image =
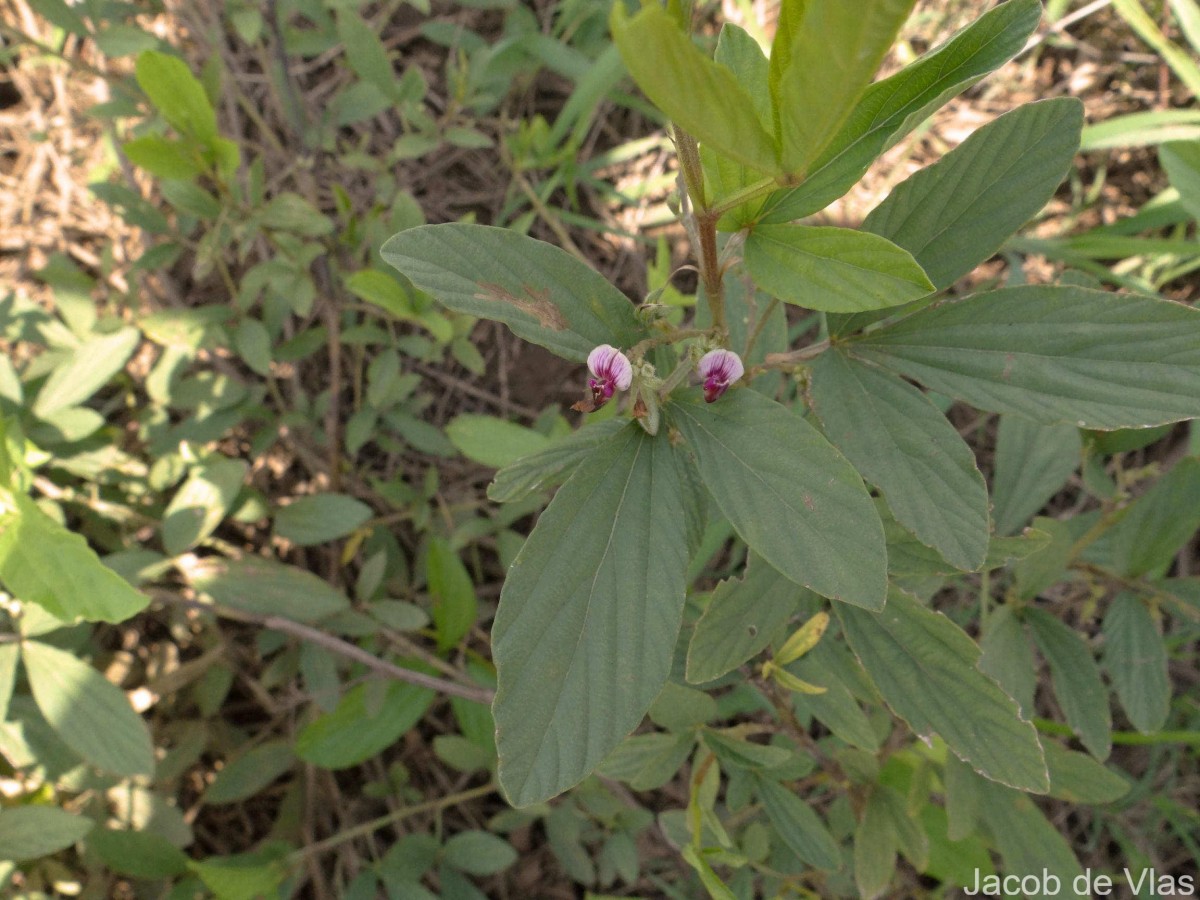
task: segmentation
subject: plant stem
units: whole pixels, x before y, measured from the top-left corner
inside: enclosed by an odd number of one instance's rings
[[[676,125],[673,130],[683,180],[694,209],[693,214],[699,245],[696,249],[701,277],[714,328],[724,340],[728,334],[724,309],[723,276],[718,254],[716,226],[717,218],[712,215],[705,195],[703,173],[698,144],[695,138]]]
[[[1161,731],[1145,734],[1138,732],[1118,731],[1112,732],[1112,743],[1116,745],[1142,745],[1183,744],[1200,745],[1200,731],[1179,731]],[[1033,721],[1038,730],[1051,735],[1068,737],[1073,735],[1074,731],[1068,725],[1036,717]]]
[[[309,856],[321,853],[357,838],[367,836],[380,829],[415,815],[443,810],[495,792],[496,786],[490,783],[485,785],[412,806],[401,808],[385,815],[345,830],[326,839],[295,851],[289,855],[289,862],[294,864]]]

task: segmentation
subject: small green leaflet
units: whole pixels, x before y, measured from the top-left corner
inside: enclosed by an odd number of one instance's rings
[[[493,630],[493,651],[498,677],[495,707],[500,786],[513,804],[521,807],[547,799],[581,781],[638,724],[666,681],[682,614],[687,558],[684,508],[676,453],[663,434],[653,438],[629,424],[584,460],[551,502],[508,572]]]
[[[923,310],[847,344],[850,353],[925,384],[930,388],[986,410],[1015,413],[1045,424],[1066,422],[1100,430],[1157,425],[1200,416],[1200,311],[1184,305],[1142,296],[1056,286],[1023,286],[991,291]]]
[[[1081,440],[1079,430],[1072,424],[1043,425],[1021,416],[1005,415],[1000,417],[996,446],[992,498],[996,534],[1009,535],[1015,533],[1059,491],[1073,472],[1080,466]]]
[[[752,549],[788,578],[822,595],[871,609],[881,609],[886,597],[886,553],[881,522],[859,474],[812,426],[783,406],[754,391],[739,390],[710,405],[694,394],[684,395],[668,407],[669,418],[687,440],[687,448],[695,455],[701,477],[723,514]]]
[[[1018,705],[977,668],[981,651],[953,621],[923,605],[901,591],[893,590],[882,613],[873,613],[842,605],[834,607],[841,621],[848,642],[890,708],[925,739],[937,732],[955,754],[989,779],[1035,793],[1045,793],[1050,786],[1042,750],[1033,724],[1020,718]]]
[[[841,854],[837,844],[820,818],[809,805],[784,785],[765,776],[755,775],[756,788],[768,817],[780,839],[803,861],[817,868],[831,870],[839,868],[841,864]]]
[[[503,228],[452,223],[411,228],[392,237],[381,248],[382,257],[424,291],[454,311],[505,323],[519,336],[568,359],[583,363],[592,349],[604,343],[627,349],[647,335],[635,316],[633,303],[599,274],[562,249]]]
[[[867,233],[841,227],[786,225],[761,225],[752,230],[744,245],[746,266],[762,289],[784,301],[811,309],[829,312],[850,313],[896,306],[933,293],[933,285],[910,254],[886,239]]]
[[[1097,664],[1087,643],[1075,630],[1044,610],[1029,607],[1024,613],[1038,647],[1049,666],[1055,695],[1069,724],[1091,754],[1100,760],[1106,759],[1111,751],[1111,718],[1107,690],[1103,684]]]
[[[1171,689],[1166,648],[1148,608],[1134,595],[1125,591],[1116,597],[1104,618],[1103,631],[1105,639],[1104,662],[1122,705],[1133,725],[1143,733],[1152,733],[1164,727],[1170,711]]]

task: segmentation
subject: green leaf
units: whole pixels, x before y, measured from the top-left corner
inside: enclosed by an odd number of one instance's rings
[[[189,861],[187,855],[160,835],[150,831],[121,831],[104,828],[91,830],[87,837],[87,846],[115,873],[138,878],[156,880],[169,878],[187,871]]]
[[[215,457],[199,466],[193,468],[166,508],[161,527],[164,548],[169,555],[177,556],[207,538],[227,515],[240,491],[248,470],[247,464],[241,460]]]
[[[1103,430],[1154,425],[1200,416],[1200,311],[1180,304],[1134,295],[1108,293],[1073,287],[1023,286],[984,293],[924,310],[874,332],[851,344],[851,353],[982,409],[1020,414],[1044,424],[1070,423]]]
[[[727,157],[763,173],[772,174],[780,172],[777,141],[760,121],[754,100],[730,69],[709,59],[677,25],[672,15],[660,6],[647,6],[630,19],[623,4],[614,4],[610,22],[613,38],[631,75],[650,100],[670,119],[692,135]]]
[[[219,771],[203,795],[202,802],[211,805],[235,803],[254,796],[293,767],[297,761],[290,741],[270,741],[256,747],[228,763]]]
[[[629,349],[646,335],[628,299],[591,268],[557,247],[502,228],[454,223],[410,228],[390,238],[381,249],[382,257],[419,287],[456,312],[503,322],[521,337],[573,361],[583,362],[594,347],[605,343]]]
[[[807,803],[779,782],[760,776],[755,776],[756,788],[768,817],[777,835],[790,850],[804,862],[819,869],[834,870],[841,866],[841,855],[837,844],[820,818]]]
[[[138,85],[172,127],[181,134],[192,137],[205,144],[213,144],[217,136],[216,116],[200,81],[193,75],[185,62],[179,58],[155,51],[147,51],[140,54],[136,62],[135,73]]]
[[[686,668],[688,682],[697,684],[715,680],[736,668],[766,648],[779,633],[798,608],[806,591],[758,557],[751,555],[742,579],[726,579],[716,587],[708,604],[696,625],[689,643]]]
[[[898,840],[889,810],[881,803],[882,788],[871,791],[860,818],[854,836],[854,870],[855,882],[861,897],[867,900],[880,896],[890,883],[896,867]]]
[[[722,27],[714,55],[715,63],[729,69],[753,102],[754,111],[758,119],[768,131],[772,128],[771,100],[768,79],[768,61],[757,41],[745,30],[731,23],[725,23]],[[716,151],[709,143],[702,143],[700,149],[705,176],[711,188],[714,200],[719,200],[761,180],[761,174],[753,169]],[[761,198],[746,205],[745,209],[732,211],[724,216],[718,226],[723,229],[732,222],[731,229],[738,227],[762,202]]]
[[[1041,876],[1052,875],[1059,880],[1059,890],[1055,890],[1051,881],[1049,891],[1026,894],[1031,900],[1039,900],[1043,897],[1078,896],[1073,888],[1074,880],[1084,873],[1070,846],[1030,798],[1002,785],[979,780],[978,789],[981,794],[981,805],[986,812],[985,823],[1004,862],[999,868],[1000,873],[1035,874]]]
[[[0,859],[18,862],[34,859],[54,853],[71,846],[88,834],[96,824],[90,819],[50,806],[20,806],[0,809]]]
[[[1170,709],[1171,689],[1166,651],[1162,637],[1145,605],[1133,594],[1124,591],[1115,598],[1104,619],[1103,630],[1105,641],[1104,662],[1122,705],[1131,723],[1142,733],[1156,732],[1165,725]]]
[[[269,616],[276,615],[303,622],[315,621],[346,609],[349,603],[345,595],[311,573],[267,559],[248,557],[238,560],[208,557],[191,564],[183,571],[190,583],[198,590],[210,595],[215,602],[251,613]]]
[[[946,288],[993,254],[1007,238],[1044,206],[1064,177],[1078,148],[1083,104],[1071,97],[1026,104],[981,128],[946,156],[902,182],[867,216],[862,228],[887,238],[910,252],[938,290]]]
[[[1100,672],[1088,644],[1077,632],[1044,610],[1027,608],[1024,613],[1038,647],[1049,666],[1055,695],[1068,723],[1091,754],[1102,761],[1111,752],[1111,718],[1107,691],[1101,679]]]
[[[270,371],[272,359],[270,334],[264,324],[257,319],[245,318],[238,326],[234,337],[237,350],[243,361],[257,374],[265,377],[270,375]]]
[[[882,607],[886,594],[886,554],[881,523],[858,473],[814,428],[794,413],[756,392],[742,389],[716,403],[706,404],[694,394],[670,404],[668,413],[696,458],[701,477],[724,515],[745,542],[779,572],[821,595],[874,609]]]
[[[117,373],[121,371],[140,341],[140,333],[135,328],[124,328],[112,333],[94,337],[73,350],[67,360],[56,367],[39,392],[32,409],[35,416],[44,417],[62,409],[79,405],[90,398]]]
[[[9,704],[15,684],[17,663],[20,655],[20,648],[18,643],[5,643],[0,645],[0,724],[6,720]]]
[[[191,146],[182,141],[169,139],[156,135],[146,135],[126,142],[122,146],[122,150],[131,162],[158,178],[172,180],[189,180],[204,172],[203,162]]]
[[[939,47],[893,75],[869,87],[833,141],[814,162],[806,178],[798,187],[774,193],[766,202],[761,222],[776,223],[802,218],[825,208],[829,203],[845,194],[865,173],[878,156],[900,140],[938,108],[1018,53],[1039,22],[1042,8],[1038,0],[1009,0],[984,14]]]
[[[381,701],[376,704],[369,701],[368,689],[373,686],[369,682],[348,690],[333,712],[322,715],[304,727],[296,740],[295,751],[300,758],[315,765],[334,770],[349,768],[369,759],[393,744],[420,720],[434,699],[434,691],[406,683],[396,682],[385,685]]]
[[[433,599],[432,616],[437,629],[438,650],[444,652],[454,647],[467,635],[477,616],[477,603],[474,586],[470,576],[458,555],[444,539],[434,538],[430,540],[426,565],[428,585]]]
[[[1097,804],[1114,802],[1130,792],[1130,783],[1121,775],[1107,768],[1087,754],[1068,750],[1052,740],[1042,740],[1051,781],[1050,796],[1073,803]]]
[[[675,452],[664,436],[653,439],[636,426],[629,425],[592,453],[554,497],[513,564],[504,585],[493,629],[493,655],[497,668],[498,688],[493,710],[496,721],[500,784],[513,805],[524,806],[547,799],[579,782],[638,724],[666,681],[681,620],[687,558],[683,503]]]
[[[1020,416],[1002,415],[999,420],[993,486],[993,514],[996,533],[1000,535],[1013,534],[1026,524],[1065,483],[1070,476],[1079,466],[1081,447],[1079,431],[1073,424],[1043,425]]]
[[[278,508],[274,515],[274,534],[300,546],[312,546],[326,543],[349,535],[371,518],[373,511],[367,504],[349,495],[333,493],[324,493],[297,498],[285,506]]]
[[[842,451],[859,472],[882,493],[897,521],[959,569],[973,571],[984,565],[989,543],[988,492],[971,450],[943,414],[920,390],[888,373],[855,362],[833,350],[818,357],[812,369],[811,404],[831,442]]]
[[[784,224],[759,226],[750,233],[745,245],[745,265],[763,290],[787,302],[822,311],[848,313],[896,306],[933,293],[933,286],[909,253],[881,237],[844,228]]]
[[[1173,141],[1186,141],[1200,138],[1200,112],[1192,109],[1169,109],[1134,113],[1109,118],[1083,128],[1080,151],[1087,152],[1108,149],[1155,145]]]
[[[797,694],[792,697],[793,704],[797,709],[813,716],[825,725],[838,737],[850,745],[871,753],[878,752],[881,741],[853,694],[830,663],[836,657],[828,653],[830,642],[828,636],[805,657],[789,665],[786,670],[806,681],[827,688],[823,694]],[[845,651],[833,651],[843,653],[852,666],[854,662]]]
[[[757,770],[764,769],[772,769],[785,763],[792,758],[792,751],[784,747],[749,742],[712,729],[702,729],[701,734],[704,742],[717,758],[722,768],[727,771],[732,768]]]
[[[150,775],[154,769],[154,750],[149,732],[144,722],[130,705],[123,692],[96,670],[70,653],[38,642],[29,641],[22,644],[22,658],[32,694],[42,714],[62,740],[85,760],[103,771],[123,776]]]
[[[541,433],[494,416],[474,414],[461,414],[446,426],[446,434],[453,444],[468,458],[489,467],[500,468],[507,466],[522,458],[546,449],[550,443],[549,439]]]
[[[355,74],[387,96],[398,99],[398,84],[388,52],[375,28],[368,24],[354,8],[337,8],[336,13],[337,34],[344,47],[347,62]]]
[[[695,871],[711,900],[736,900],[737,896],[721,880],[708,861],[701,854],[692,843],[683,845],[682,857]]]
[[[1037,669],[1030,642],[1025,632],[1023,624],[1011,605],[1003,605],[987,619],[980,645],[982,653],[978,666],[981,671],[993,678],[1008,695],[1018,702],[1023,717],[1030,718],[1035,714],[1034,699],[1037,683]]]
[[[915,0],[861,0],[852,4],[839,0],[806,0],[802,3],[784,3],[772,48],[770,78],[782,151],[783,170],[792,174],[804,174],[833,139],[867,87],[912,8]]]
[[[906,594],[893,590],[882,613],[875,614],[844,606],[835,607],[843,626],[848,642],[888,705],[924,740],[938,733],[955,754],[991,780],[1041,794],[1050,787],[1042,752],[1034,726],[1020,717],[1017,704],[977,668],[980,652],[972,640],[950,619],[921,605]]]
[[[1200,140],[1184,142],[1173,142],[1165,144],[1160,148],[1159,155],[1161,163],[1167,174],[1170,183],[1179,193],[1181,202],[1194,219],[1200,219]]]
[[[465,831],[455,835],[448,840],[443,849],[443,859],[446,864],[470,874],[480,876],[493,875],[510,867],[517,859],[517,852],[508,842],[499,837],[484,831]]]
[[[488,488],[488,496],[492,501],[502,503],[518,501],[538,491],[563,481],[600,446],[604,444],[628,424],[621,417],[588,423],[567,436],[554,441],[541,450],[511,462],[499,471]]]
[[[198,875],[208,889],[220,900],[256,900],[277,895],[279,886],[287,875],[285,860],[289,847],[279,842],[272,842],[255,852],[222,857],[211,856],[202,861],[189,861],[189,868]]]
[[[635,790],[641,791],[657,789],[675,777],[690,755],[695,743],[695,736],[689,733],[673,734],[655,732],[630,736],[622,742],[602,761],[599,771],[606,776],[626,782]]]
[[[1190,539],[1200,525],[1200,459],[1187,456],[1154,483],[1148,491],[1127,507],[1122,518],[1086,551],[1085,558],[1108,566],[1120,573],[1134,578],[1149,574],[1161,574],[1171,563],[1177,553]]]
[[[44,513],[33,501],[22,495],[15,495],[12,509],[0,517],[0,580],[17,599],[40,605],[58,619],[121,622],[148,606],[149,599],[101,562],[84,538],[67,530]]]

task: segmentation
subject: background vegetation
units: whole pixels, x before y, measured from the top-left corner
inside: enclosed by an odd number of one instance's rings
[[[155,2],[0,0],[0,484],[45,515],[17,536],[29,563],[2,576],[12,595],[44,596],[50,612],[0,593],[0,887],[15,895],[413,897],[699,897],[705,889],[678,852],[686,843],[685,810],[719,805],[741,865],[789,896],[852,896],[865,885],[852,863],[832,874],[789,864],[755,816],[688,763],[700,724],[800,735],[813,754],[793,775],[841,842],[855,833],[868,782],[885,784],[903,812],[882,833],[886,896],[941,896],[976,867],[1038,865],[1065,846],[1082,867],[1196,875],[1200,852],[1197,527],[1200,523],[1200,454],[1190,425],[1099,435],[951,409],[989,478],[998,534],[1018,533],[1033,517],[1052,547],[998,573],[949,578],[917,566],[903,574],[1004,662],[992,675],[1027,697],[1044,732],[1090,750],[1111,737],[1109,767],[1076,768],[1077,783],[952,846],[929,763],[920,748],[887,739],[888,713],[865,697],[869,752],[798,700],[794,720],[781,724],[754,688],[709,696],[681,686],[650,713],[661,735],[554,803],[514,812],[495,793],[488,629],[504,574],[547,492],[497,507],[485,493],[494,471],[570,432],[586,374],[488,324],[445,311],[386,268],[377,252],[386,236],[421,223],[472,220],[537,235],[584,259],[632,297],[694,303],[695,273],[679,267],[671,148],[651,107],[634,92],[608,36],[608,2],[590,0]],[[1038,34],[1016,59],[897,145],[854,191],[815,220],[854,226],[896,184],[1017,103],[1056,95],[1082,98],[1089,122],[1075,170],[1046,211],[960,288],[1041,281],[1058,274],[1193,302],[1199,286],[1200,147],[1200,9],[1192,2],[1050,2]],[[989,3],[921,3],[885,70],[896,70],[976,17]],[[713,586],[740,570],[745,551],[721,531],[707,535],[686,622],[694,623]],[[1162,636],[1170,687],[1129,683],[1141,650],[1110,635],[1146,624]],[[770,34],[772,4],[730,0],[701,12]],[[88,624],[53,606],[56,581],[87,571]],[[1042,608],[1029,640],[985,599],[1001,592]],[[1097,615],[1100,596],[1115,584],[1150,599],[1153,614]],[[1108,531],[1096,550],[1078,551],[1097,521]],[[95,576],[91,550],[125,581]],[[126,581],[153,600],[139,609]]]

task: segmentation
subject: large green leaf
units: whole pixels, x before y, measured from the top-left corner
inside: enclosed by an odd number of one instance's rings
[[[676,452],[664,436],[653,438],[631,424],[595,450],[563,486],[544,513],[508,573],[493,629],[493,654],[497,669],[495,709],[500,786],[514,805],[523,806],[546,800],[579,782],[637,725],[666,681],[681,620],[687,559],[684,510]]]
[[[22,644],[22,658],[32,694],[42,714],[61,739],[84,759],[104,771],[124,776],[149,775],[154,771],[154,749],[147,726],[130,705],[123,692],[95,669],[72,654],[40,642],[29,641]]]
[[[1104,619],[1103,630],[1105,639],[1104,662],[1122,705],[1131,723],[1142,733],[1156,732],[1164,726],[1170,711],[1171,687],[1168,671],[1168,661],[1163,639],[1145,605],[1133,594],[1124,591],[1115,598]]]
[[[1156,425],[1200,416],[1200,311],[1180,304],[1134,295],[1109,293],[1074,287],[1024,286],[989,292],[924,310],[852,343],[850,352],[982,409],[1015,413],[1045,424],[1068,423],[1101,430]]]
[[[1005,415],[1000,417],[997,438],[992,496],[996,534],[1007,535],[1015,533],[1059,491],[1073,472],[1079,467],[1081,447],[1080,431],[1072,424],[1043,425],[1021,416]]]
[[[68,847],[81,840],[96,824],[89,818],[69,813],[59,808],[47,806],[20,806],[0,809],[0,860],[20,862],[51,854]]]
[[[742,578],[723,581],[715,589],[707,607],[697,622],[689,644],[686,667],[687,681],[699,684],[721,677],[766,648],[796,611],[806,591],[761,559],[752,555]]]
[[[983,565],[990,542],[987,489],[972,452],[949,421],[920,390],[893,375],[853,361],[837,351],[822,354],[813,367],[811,389],[813,408],[831,442],[840,449],[865,479],[880,489],[897,521],[959,569],[974,570]]]
[[[996,681],[1005,692],[1017,702],[1024,716],[1031,717],[1035,712],[1034,702],[1038,672],[1031,645],[1023,624],[1013,605],[1004,604],[987,619],[980,645],[982,653],[978,668]]]
[[[1024,613],[1038,647],[1049,666],[1055,695],[1068,723],[1091,754],[1102,761],[1111,752],[1111,718],[1108,695],[1092,652],[1087,643],[1077,632],[1044,610],[1029,607]]]
[[[764,206],[761,222],[774,223],[797,219],[818,211],[850,190],[878,156],[912,130],[931,113],[1019,52],[1042,16],[1039,0],[1009,0],[986,13],[939,47],[893,75],[870,86],[832,142],[812,166],[806,179],[797,187],[772,194]]]
[[[756,227],[750,234],[745,243],[745,264],[761,288],[782,300],[815,310],[845,313],[879,309],[899,305],[933,293],[933,286],[909,253],[877,235],[842,228],[783,224]]]
[[[709,59],[678,26],[672,16],[658,4],[645,7],[630,19],[623,3],[613,4],[611,23],[613,38],[630,73],[641,89],[667,117],[706,144],[728,157],[760,172],[771,174],[779,172],[777,142],[760,121],[753,99],[730,69]]]
[[[783,170],[793,174],[803,174],[835,136],[870,82],[916,0],[861,0],[851,3],[840,0],[806,0],[802,3],[784,3],[771,54],[770,81],[778,122]]]
[[[144,608],[150,600],[101,562],[84,538],[69,531],[45,514],[33,501],[22,495],[12,497],[13,508],[0,517],[0,581],[18,599],[40,605],[57,618],[66,621],[81,620],[119,622],[129,618]]]
[[[135,328],[124,328],[112,333],[92,337],[71,352],[70,357],[56,368],[39,391],[33,406],[33,414],[44,418],[59,410],[78,405],[88,399],[123,368],[140,341],[140,333]]]
[[[937,288],[946,288],[994,253],[1006,239],[1044,206],[1064,177],[1078,148],[1083,106],[1073,98],[1059,98],[1021,106],[976,131],[945,157],[902,182],[865,220],[862,228],[887,238],[910,252]]]
[[[519,336],[573,361],[584,362],[591,350],[602,343],[628,348],[646,336],[628,299],[593,269],[559,248],[504,228],[453,223],[410,228],[392,237],[381,248],[382,257],[420,288],[453,310],[505,323]]]
[[[1043,793],[1050,787],[1044,758],[1034,725],[1020,718],[1018,705],[977,668],[981,652],[972,640],[950,619],[921,605],[902,591],[892,591],[883,612],[876,614],[845,606],[835,607],[843,625],[848,642],[889,706],[924,739],[937,732],[956,755],[988,778],[1029,792]]]
[[[886,597],[886,553],[880,519],[858,473],[812,426],[783,406],[754,391],[740,390],[716,403],[706,404],[693,392],[668,406],[669,416],[695,456],[702,479],[721,510],[742,539],[767,562],[790,579],[822,595],[872,609],[881,609]]]

